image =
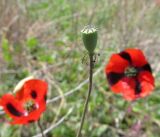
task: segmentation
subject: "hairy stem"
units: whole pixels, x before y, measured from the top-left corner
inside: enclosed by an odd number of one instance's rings
[[[93,54],[89,54],[90,62],[89,78],[89,86],[88,93],[85,103],[83,112],[81,120],[80,127],[79,129],[76,137],[81,137],[81,131],[83,127],[84,122],[86,113],[88,109],[88,105],[91,93],[92,89],[92,84],[93,70],[93,64],[94,66],[93,61]]]
[[[39,129],[40,127],[40,131],[42,135],[42,137],[46,137],[45,136],[43,132],[43,129],[41,125],[40,120],[38,120],[37,124],[38,124]]]

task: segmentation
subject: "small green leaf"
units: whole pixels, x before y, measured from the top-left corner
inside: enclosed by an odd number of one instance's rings
[[[10,62],[12,61],[12,58],[9,47],[9,43],[7,39],[4,37],[2,39],[2,48],[3,56],[5,60],[5,61]]]
[[[31,49],[32,49],[38,45],[38,40],[36,38],[32,37],[32,38],[27,39],[27,46]]]

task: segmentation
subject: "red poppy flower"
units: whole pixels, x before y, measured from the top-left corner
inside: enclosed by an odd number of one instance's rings
[[[125,99],[131,101],[141,97],[144,97],[151,93],[154,88],[154,78],[152,75],[151,67],[150,66],[141,50],[137,49],[125,49],[127,50],[121,52],[117,54],[113,54],[110,59],[108,64],[107,64],[105,68],[105,72],[107,77],[108,82],[111,88],[115,93],[119,93],[123,95]]]
[[[3,95],[1,99],[0,104],[3,108],[7,115],[8,114],[12,119],[11,124],[25,124],[36,121],[40,118],[41,114],[45,111],[46,107],[46,101],[47,87],[48,87],[47,83],[41,80],[35,79],[30,80],[26,81],[20,90],[16,92],[16,93],[14,97],[13,95],[8,93],[8,94]]]

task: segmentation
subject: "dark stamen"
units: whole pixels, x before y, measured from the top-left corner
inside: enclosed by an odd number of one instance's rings
[[[27,109],[27,113],[28,111],[29,113],[37,109],[35,104],[33,100],[27,100],[29,101],[25,102],[24,107],[26,111]]]
[[[137,75],[138,71],[135,67],[130,66],[126,68],[124,74],[125,72],[125,76],[128,77],[135,77]]]

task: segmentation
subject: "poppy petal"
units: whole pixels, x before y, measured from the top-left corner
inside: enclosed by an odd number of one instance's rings
[[[140,72],[138,78],[141,84],[142,91],[140,95],[142,96],[140,97],[145,97],[146,96],[152,92],[154,88],[154,78],[151,73],[150,73],[147,71],[142,71],[144,72]]]
[[[20,124],[18,125],[22,124],[25,125],[23,124],[28,124],[28,122],[27,117],[23,116],[22,117],[15,119],[13,119],[10,123],[10,124],[15,125],[16,124]]]
[[[22,90],[18,92],[17,91],[16,98],[18,98],[20,100],[24,100],[24,101],[28,99],[28,98],[32,98],[32,99],[37,101],[40,100],[44,99],[44,95],[45,97],[47,93],[48,84],[47,86],[47,83],[41,80],[35,79],[31,79],[33,80],[29,80],[25,82]]]
[[[23,116],[25,114],[25,110],[23,109],[23,105],[17,100],[15,99],[13,95],[9,94],[6,94],[2,96],[1,100],[1,104],[4,110],[7,114],[13,118],[17,118]]]
[[[125,77],[121,79],[118,83],[111,87],[111,90],[116,93],[121,93],[126,100],[130,101],[134,100],[139,97],[139,95],[134,93],[136,93],[135,89],[136,91],[136,85],[135,78],[131,78]]]
[[[129,78],[125,77],[123,78],[116,84],[112,86],[111,85],[111,89],[115,92],[119,92],[117,93],[122,92],[136,88],[135,87],[135,83],[133,78]]]
[[[123,73],[125,69],[129,64],[128,61],[123,58],[118,54],[113,54],[110,59],[108,64],[106,65],[105,70],[106,73],[113,72],[119,73]]]
[[[131,57],[132,65],[136,66],[137,67],[141,67],[145,65],[146,64],[147,64],[146,58],[145,57],[143,53],[140,49],[126,49],[125,52],[127,52],[130,56]]]

